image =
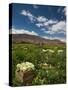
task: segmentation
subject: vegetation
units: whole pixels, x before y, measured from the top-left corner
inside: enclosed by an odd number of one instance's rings
[[[35,67],[35,74],[36,74],[33,80],[31,85],[35,85],[50,84],[57,84],[66,83],[66,48],[62,46],[43,45],[42,46],[31,44],[23,43],[25,44],[20,43],[22,44],[12,44],[12,82],[13,86],[22,86],[20,85],[24,86],[24,83],[18,82],[15,77],[15,74],[16,66],[18,63],[27,62],[33,63]]]

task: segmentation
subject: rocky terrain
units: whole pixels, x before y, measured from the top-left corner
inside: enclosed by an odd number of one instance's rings
[[[42,45],[40,44],[45,44],[52,45],[50,44],[55,45],[64,45],[65,47],[65,42],[63,42],[59,40],[55,39],[53,40],[45,39],[41,37],[32,35],[22,34],[10,34],[10,38],[12,38],[12,43],[24,43],[22,42],[27,43],[39,44]]]

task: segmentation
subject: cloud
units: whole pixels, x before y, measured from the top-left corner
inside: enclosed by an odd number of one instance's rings
[[[66,7],[65,7],[62,12],[63,12],[66,17]]]
[[[22,10],[21,14],[25,16],[28,16],[28,12],[24,10]]]
[[[64,21],[59,21],[55,20],[57,21],[53,20],[48,20],[47,22],[43,23],[37,23],[36,26],[37,26],[42,29],[39,29],[44,32],[46,34],[50,34],[50,38],[49,36],[43,36],[43,38],[49,39],[54,40],[52,39],[57,39],[64,42],[66,41],[66,37],[60,37],[57,35],[62,34],[66,36],[66,22]],[[52,35],[55,35],[56,33],[56,36],[52,37]],[[51,26],[48,25],[52,24],[51,25]],[[46,29],[47,27],[47,31]]]
[[[25,34],[34,35],[38,36],[38,34],[37,33],[33,31],[29,31],[24,29],[18,29],[12,28],[12,34]]]
[[[47,20],[49,19],[43,20],[43,23],[41,19],[40,18],[37,24],[36,22],[36,26],[40,28],[41,27],[49,27],[47,26],[55,24],[59,21],[55,20],[51,20],[53,19]]]
[[[61,33],[65,34],[66,32],[66,25],[65,21],[59,21],[59,22],[53,25],[52,26],[50,30],[48,31],[50,31],[49,34],[51,31],[52,35],[54,33]]]
[[[27,10],[23,10],[22,9],[21,14],[28,17],[31,22],[34,22],[35,21],[35,17],[32,13]]]
[[[66,34],[66,24],[65,21],[60,21],[58,22],[58,21],[51,21],[49,20],[46,24],[36,24],[37,26],[40,27],[40,26],[45,26],[41,28],[41,29],[44,33],[47,33],[47,34],[59,34],[60,33]],[[53,24],[50,27],[49,24]],[[46,32],[46,28],[48,29]],[[45,27],[46,26],[46,27]]]
[[[46,17],[42,16],[39,16],[35,19],[37,19],[37,22],[46,22],[48,19]]]
[[[40,28],[40,30],[44,32],[44,33],[51,34],[51,35],[54,34],[60,34],[60,33],[65,35],[66,33],[66,23],[67,22],[63,21],[52,20],[51,19],[43,23],[36,23],[36,26]],[[47,27],[47,32],[46,30]]]
[[[47,36],[43,36],[44,39],[56,40],[59,40],[63,42],[66,42],[66,38],[64,37],[53,37],[49,36],[51,37]]]
[[[50,35],[55,34],[63,34],[61,33],[66,34],[66,22],[61,20],[61,21],[50,19],[49,19],[44,16],[35,16],[30,12],[27,10],[22,10],[21,14],[28,17],[32,24],[33,22],[39,29],[40,27],[40,30],[47,34],[52,34]],[[64,7],[63,12],[61,7],[60,9],[59,7],[58,12],[59,14],[61,10],[64,14],[64,12],[67,12],[65,10],[67,9],[65,8]],[[46,30],[47,28],[47,32]]]
[[[55,20],[49,19],[51,20],[49,20],[43,24],[46,25],[44,26],[55,24],[59,21]]]
[[[44,31],[44,33],[50,34],[54,34],[54,32],[50,30],[51,31],[47,30],[49,31]]]
[[[56,24],[57,22],[57,20],[55,20],[49,19],[44,16],[39,16],[37,17],[33,15],[30,11],[26,10],[22,10],[21,13],[22,15],[27,16],[29,20],[33,23],[35,22],[35,25],[40,28],[40,27],[44,27],[52,24]]]
[[[26,10],[22,10],[21,14],[25,16],[32,16],[33,18],[33,16],[30,12]]]
[[[64,9],[60,8],[56,11],[59,13],[65,14],[63,15],[66,16],[66,7],[62,8]]]
[[[40,28],[41,27],[45,25],[42,23],[36,23],[36,26]]]

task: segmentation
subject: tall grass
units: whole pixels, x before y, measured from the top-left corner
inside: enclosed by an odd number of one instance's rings
[[[13,86],[20,86],[25,84],[22,84],[15,79],[15,75],[16,65],[19,63],[28,61],[29,62],[33,63],[35,66],[36,76],[32,82],[32,85],[36,85],[49,84],[55,84],[66,83],[66,52],[65,47],[56,46],[42,45],[42,46],[31,44],[13,44],[12,47],[12,80]],[[54,50],[54,53],[43,52],[42,49],[50,49]],[[43,64],[46,63],[48,64],[48,68],[44,69],[43,67],[42,69],[42,64]],[[62,51],[64,52],[58,55],[57,51],[60,49],[64,50]]]

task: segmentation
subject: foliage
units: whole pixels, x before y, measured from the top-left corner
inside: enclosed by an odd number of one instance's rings
[[[59,46],[55,46],[49,45],[51,46],[43,45],[42,46],[31,44],[24,43],[22,44],[13,44],[12,47],[12,77],[13,81],[12,79],[13,86],[20,86],[25,84],[18,82],[17,81],[15,78],[15,74],[16,66],[18,63],[27,62],[31,62],[35,67],[35,71],[36,75],[32,82],[32,85],[36,85],[49,84],[56,84],[65,83],[66,81],[66,52],[65,47]],[[48,65],[47,69],[45,66],[43,69],[42,64],[46,63],[48,64]],[[62,50],[62,53],[58,54],[58,50]],[[51,51],[50,53],[49,51],[47,52],[44,51],[47,50],[47,49]],[[45,50],[43,50],[44,48]]]

